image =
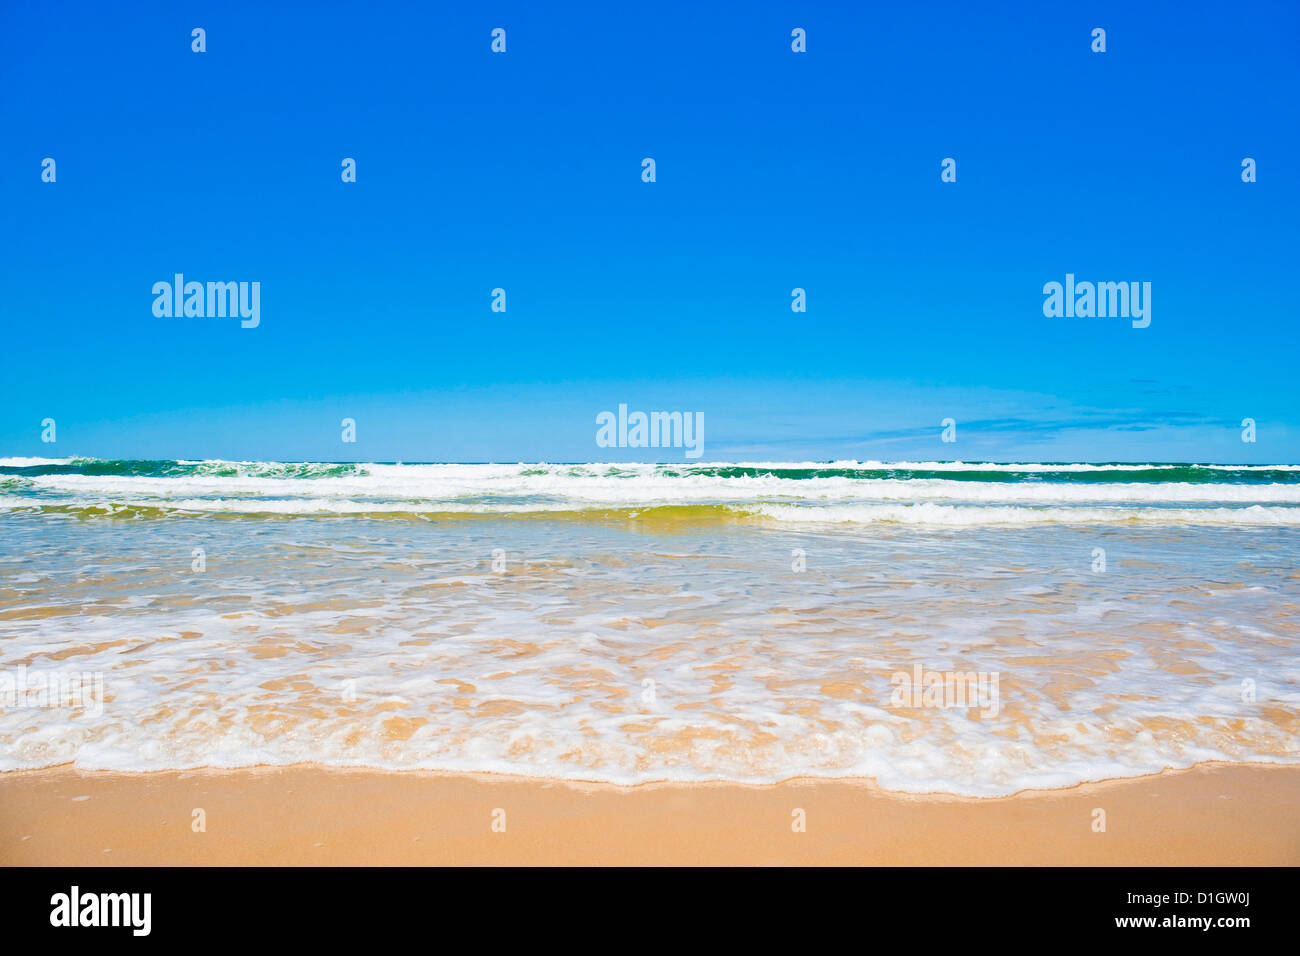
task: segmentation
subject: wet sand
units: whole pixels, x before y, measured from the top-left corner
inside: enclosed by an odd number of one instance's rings
[[[83,772],[68,767],[0,774],[0,865],[205,865],[494,864],[987,865],[1297,865],[1300,857],[1300,767],[1209,764],[1187,771],[990,799],[898,795],[861,781],[797,780],[771,786],[712,784],[617,787],[488,775],[329,769],[308,765],[279,769],[143,773]],[[1096,810],[1105,811],[1105,832],[1095,832]],[[195,832],[197,808],[203,811],[204,832]],[[801,809],[807,829],[795,830]]]

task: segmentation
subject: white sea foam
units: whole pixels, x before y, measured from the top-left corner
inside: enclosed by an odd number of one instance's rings
[[[868,777],[893,790],[991,796],[1215,761],[1300,761],[1300,664],[1296,663],[1300,484],[1238,481],[964,481],[953,478],[778,477],[801,466],[771,463],[724,477],[657,465],[366,465],[351,467],[208,463],[171,477],[74,474],[0,475],[0,672],[70,670],[104,676],[103,713],[0,705],[0,771],[61,764],[128,770],[314,763],[385,768],[493,771],[630,784],[656,780],[774,781],[796,776]],[[896,707],[890,678],[919,664],[929,671],[998,674],[1001,709]],[[687,504],[745,520],[663,531],[646,522],[568,520],[553,513],[614,509],[629,516]],[[476,521],[378,521],[367,515],[482,514]],[[1034,470],[1008,466],[913,463],[917,471]],[[99,522],[42,509],[124,517]],[[190,564],[201,547],[206,569]]]
[[[488,531],[418,524],[295,522],[249,529],[239,521],[86,526],[67,538],[49,537],[43,517],[10,518],[0,579],[19,596],[5,599],[0,666],[102,673],[107,699],[99,716],[64,709],[6,708],[0,715],[0,770],[73,763],[84,768],[143,770],[315,762],[335,766],[492,771],[629,784],[657,780],[774,781],[796,776],[868,777],[893,790],[988,796],[1193,765],[1206,760],[1296,762],[1300,747],[1292,717],[1300,704],[1300,669],[1294,656],[1295,547],[1284,528],[1244,540],[1232,529],[1186,528],[1171,533],[1073,527],[979,532],[935,545],[904,529],[880,539],[747,529],[722,536],[658,537],[602,527],[500,524]],[[929,671],[994,673],[1000,677],[1000,709],[899,707],[891,699],[891,676],[921,663]],[[1112,569],[1095,575],[1088,564],[1096,544],[1111,552]],[[199,541],[207,550],[208,570],[191,573],[189,547]],[[791,573],[790,547],[806,550],[808,569]],[[508,552],[506,571],[492,571],[492,548]]]
[[[811,524],[869,524],[892,523],[937,527],[1018,526],[1042,524],[1104,524],[1127,523],[1191,525],[1300,526],[1300,508],[1265,507],[1258,505],[1242,508],[1083,508],[958,506],[924,503],[912,505],[841,505],[833,507],[762,505],[752,511],[778,521]]]
[[[1151,523],[1292,525],[1300,513],[1300,483],[1228,481],[977,481],[927,477],[788,477],[782,474],[805,466],[773,463],[749,466],[756,474],[710,473],[710,469],[647,465],[365,465],[338,475],[323,466],[288,466],[257,462],[228,475],[234,463],[203,463],[208,467],[193,473],[163,476],[78,474],[15,476],[4,479],[0,510],[53,506],[116,512],[145,508],[192,513],[278,514],[508,514],[713,504],[784,521],[877,523],[883,521],[944,525],[1141,521]],[[896,466],[922,470],[945,463],[908,463]],[[315,477],[297,477],[305,468],[323,471]],[[1101,471],[1121,466],[1070,466]],[[1013,466],[1023,472],[1050,466]],[[981,470],[991,466],[979,464],[960,467]],[[837,463],[822,470],[846,470]]]
[[[1127,472],[1173,470],[1190,466],[1181,464],[1131,463],[1012,463],[945,461],[901,461],[895,462],[843,460],[834,462],[804,462],[800,463],[758,462],[716,463],[704,467],[743,467],[763,469],[835,469],[938,471],[960,471],[1046,472],[1079,473],[1121,471]],[[1300,465],[1261,465],[1195,464],[1189,467],[1209,470],[1254,471],[1287,471],[1300,470]]]

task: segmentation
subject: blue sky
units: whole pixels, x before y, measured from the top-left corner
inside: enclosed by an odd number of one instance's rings
[[[680,450],[597,449],[595,415],[618,406],[703,412],[706,460],[870,458],[1300,462],[1300,402],[1296,390],[1300,9],[1289,3],[1184,4],[811,4],[659,5],[310,3],[303,5],[143,3],[122,11],[98,4],[10,1],[0,11],[0,81],[7,92],[0,155],[2,300],[0,455],[366,460],[683,460]],[[152,284],[179,272],[199,281],[260,281],[262,322],[153,316]],[[1152,320],[1044,318],[1042,285],[1070,272],[1082,280],[1151,282]],[[942,158],[957,159],[957,183],[939,182]],[[490,52],[492,28],[507,29],[507,53]],[[790,312],[792,288],[807,289],[807,313]],[[341,443],[341,418],[357,420],[357,443]],[[956,419],[958,442],[940,443],[942,418]],[[343,157],[357,159],[357,183],[339,180]],[[1241,182],[1242,158],[1258,161],[1258,183]],[[806,29],[808,53],[790,51],[792,28]],[[191,52],[191,28],[206,29],[207,53]],[[1092,28],[1107,29],[1107,52],[1090,51]],[[1257,420],[1257,443],[1240,442],[1244,417]],[[57,444],[40,442],[45,417],[57,420]],[[42,158],[57,160],[57,182],[41,182]],[[641,182],[642,158],[656,159],[657,182]],[[495,287],[507,291],[507,312],[489,310]]]

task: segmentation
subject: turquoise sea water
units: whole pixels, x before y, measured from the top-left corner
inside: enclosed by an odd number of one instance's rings
[[[1299,752],[1300,469],[1159,464],[768,463],[715,465],[425,465],[0,459],[0,679],[0,770],[61,764],[124,769],[299,763],[490,771],[618,782],[718,779],[764,782],[796,776],[868,777],[891,789],[988,796],[1220,760],[1295,761]]]

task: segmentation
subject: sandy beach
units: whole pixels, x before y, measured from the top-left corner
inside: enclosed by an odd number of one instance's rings
[[[394,773],[299,766],[282,769],[146,773],[84,772],[65,767],[0,775],[0,863],[7,865],[497,865],[582,864],[789,865],[1294,865],[1300,862],[1300,768],[1217,764],[1151,776],[992,799],[897,795],[859,781],[797,780],[771,786],[711,785],[647,785],[625,788],[477,774]],[[1097,809],[1105,811],[1106,832],[1093,832]],[[205,832],[194,832],[195,809],[204,811]],[[805,812],[806,831],[795,832],[796,809]]]
[[[926,463],[545,465],[9,460],[0,544],[0,864],[791,864],[1211,865],[1300,863],[1300,688],[1294,667],[1300,593],[1300,468],[1266,466]]]

